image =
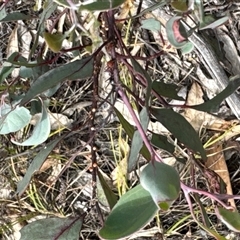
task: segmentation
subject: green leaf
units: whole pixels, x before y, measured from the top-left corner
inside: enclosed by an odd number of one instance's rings
[[[11,54],[6,61],[7,62],[4,62],[1,68],[0,77],[0,83],[2,83],[11,73],[15,67],[10,63],[8,62],[13,60],[20,54],[16,52],[15,52]]]
[[[117,116],[125,131],[129,138],[132,139],[135,131],[135,128],[130,124],[129,123],[115,107],[114,110]],[[140,151],[140,152],[146,160],[150,161],[151,160],[151,156],[148,150],[145,145],[146,144],[144,144]]]
[[[182,55],[188,54],[192,52],[193,51],[195,47],[193,43],[191,42],[187,42],[184,46],[180,48]]]
[[[40,34],[41,34],[45,31],[45,27],[46,19],[50,18],[50,17],[55,10],[56,10],[57,6],[57,4],[52,1],[45,1],[43,9],[43,13],[42,11],[40,19],[38,22],[38,25],[37,32],[34,37],[34,39],[35,39],[31,48],[31,50],[28,59],[32,59],[33,55],[34,55],[37,48],[39,44],[39,38]]]
[[[150,76],[147,71],[143,69],[141,65],[132,57],[131,56],[131,60],[134,70],[144,77],[146,79],[147,85],[146,89],[145,104],[146,108],[148,109],[150,103],[151,95],[152,85],[152,81]]]
[[[216,111],[221,103],[223,101],[229,96],[237,90],[237,89],[240,85],[240,76],[238,75],[230,79],[228,86],[221,92],[215,96],[215,97],[208,101],[198,105],[192,106],[190,107],[197,110],[211,113],[212,112]]]
[[[51,130],[50,121],[47,110],[46,109],[44,105],[42,107],[42,114],[41,118],[34,128],[32,135],[28,139],[21,143],[17,142],[13,140],[12,141],[14,144],[22,146],[31,146],[38,145],[46,141],[49,135]]]
[[[191,125],[184,117],[170,109],[152,109],[152,113],[157,119],[165,127],[182,143],[192,150],[200,153],[202,158],[206,160],[206,154],[198,135],[194,129]]]
[[[159,208],[156,205],[153,201],[151,196],[148,191],[146,191],[140,184],[138,186],[132,189],[122,196],[118,202],[115,206],[105,222],[103,227],[99,233],[102,238],[107,239],[118,239],[126,237],[134,233],[143,227],[153,218]]]
[[[20,72],[19,73],[20,77],[27,79],[27,78],[30,79],[32,78],[33,70],[32,68],[26,67],[25,66],[21,66],[20,68]]]
[[[100,183],[105,196],[107,200],[108,204],[111,210],[114,207],[117,202],[117,197],[107,183],[102,175],[100,171],[98,171],[97,174],[98,174],[98,178]],[[99,197],[99,193],[98,191],[98,195]]]
[[[53,0],[53,1],[62,6],[73,9],[77,10],[78,9],[80,5],[79,2],[81,1],[77,0],[73,0],[69,1],[65,0]],[[73,4],[70,4],[71,3]]]
[[[136,130],[133,135],[130,152],[129,154],[128,163],[128,172],[129,172],[133,171],[137,163],[138,159],[138,155],[143,146],[143,141],[141,135],[138,130]],[[140,122],[145,133],[147,131],[149,120],[148,112],[146,108],[144,106],[140,113]]]
[[[152,89],[160,95],[166,97],[173,99],[180,100],[180,101],[185,99],[179,96],[178,97],[179,86],[178,86],[174,84],[167,84],[163,82],[158,81],[154,81],[152,84]]]
[[[84,4],[84,3],[80,6],[80,10],[97,11],[109,10],[115,8],[119,7],[121,5],[126,1],[124,0],[107,0],[109,1],[103,0],[97,0],[92,3],[88,4]]]
[[[176,10],[182,12],[186,12],[188,9],[188,5],[187,1],[183,0],[172,0],[171,2],[171,6]]]
[[[44,239],[48,240],[52,239],[59,240],[78,240],[79,238],[79,233],[82,227],[83,222],[83,218],[79,216],[76,217],[58,218],[57,217],[37,220],[28,224],[20,230],[21,234],[21,240],[25,240],[34,239],[39,240]]]
[[[48,46],[53,52],[57,53],[61,50],[63,41],[66,37],[67,36],[61,33],[56,33],[52,34],[47,32],[45,32],[44,31],[43,36]]]
[[[157,32],[160,32],[161,30],[161,23],[157,20],[154,18],[148,18],[150,19],[142,20],[141,24],[142,22],[141,28],[142,28],[155,32],[153,31]]]
[[[205,16],[202,23],[200,25],[199,29],[202,30],[209,29],[209,28],[213,29],[218,27],[226,23],[229,19],[229,17],[227,16],[217,19],[216,19],[211,15],[207,16]]]
[[[202,217],[202,221],[207,228],[210,228],[211,226],[209,218],[205,208],[203,205],[203,204],[200,199],[200,197],[197,193],[193,193],[193,198],[194,196],[195,201],[198,205],[201,212]]]
[[[16,106],[12,111],[12,107],[11,106],[4,103],[1,107],[0,110],[0,114],[1,118],[0,123],[0,134],[7,134],[13,132],[19,131],[29,123],[31,119],[31,115],[29,111],[29,110],[24,107],[22,107]]]
[[[149,191],[154,201],[157,205],[162,202],[169,202],[174,200],[178,198],[180,190],[180,180],[178,172],[172,167],[166,164],[157,162],[154,161],[147,164],[147,165],[143,170],[140,175],[140,180],[141,184],[145,190]]]
[[[20,71],[19,75],[23,78],[27,78],[35,81],[35,80],[48,71],[49,71],[49,66],[45,64],[44,65],[39,62],[27,63],[29,62],[21,62],[22,66],[20,67]],[[19,62],[15,62],[16,64],[17,66]],[[13,61],[12,63],[14,63]]]
[[[11,64],[7,62],[4,62],[2,68],[1,66],[0,79],[0,83],[1,83],[11,74],[15,67]]]
[[[219,207],[217,208],[216,209],[216,213],[219,219],[231,230],[236,232],[240,232],[240,215],[238,211],[237,210],[233,211],[228,210],[224,208]]]
[[[17,193],[20,197],[21,196],[29,184],[32,176],[35,172],[39,170],[46,159],[47,157],[55,147],[65,136],[64,134],[63,136],[62,136],[47,144],[35,157],[32,161],[28,169],[23,178],[17,185]]]
[[[197,222],[199,226],[203,229],[208,233],[214,237],[215,239],[220,240],[227,240],[225,237],[220,235],[216,232],[210,228],[207,227],[203,225],[199,222]]]
[[[20,12],[10,12],[12,13],[8,13],[4,18],[0,20],[0,22],[6,22],[22,20],[28,20],[34,18],[30,15],[26,15]]]
[[[164,202],[160,202],[159,204],[159,208],[164,211],[166,211],[170,208],[171,204],[172,203]]]
[[[41,76],[35,81],[34,82],[20,103],[22,106],[26,103],[31,100],[39,94],[51,88],[67,79],[70,80],[80,79],[84,79],[91,76],[93,71],[93,57],[89,57],[84,59],[75,61],[61,66],[50,70]]]
[[[45,91],[44,94],[47,98],[49,98],[55,94],[61,86],[60,82],[59,84],[58,84],[55,86]]]
[[[155,146],[159,148],[169,152],[169,153],[173,154],[175,150],[175,147],[170,143],[168,141],[166,136],[161,135],[153,133],[152,136],[151,143]]]
[[[194,9],[193,14],[192,14],[196,22],[201,24],[203,21],[205,16],[203,2],[202,0],[194,0]]]

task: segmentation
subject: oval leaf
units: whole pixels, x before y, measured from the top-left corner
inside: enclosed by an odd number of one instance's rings
[[[148,18],[150,19],[142,20],[142,24],[141,28],[147,29],[148,30],[157,32],[161,31],[161,23],[157,20],[154,18]]]
[[[162,202],[169,202],[174,200],[177,199],[180,191],[180,180],[179,175],[176,170],[172,167],[166,164],[157,162],[151,162],[147,164],[147,165],[143,170],[140,175],[140,179],[142,187],[145,189],[150,193],[155,203],[160,206],[159,204]]]
[[[191,53],[194,49],[194,44],[191,42],[187,42],[181,49],[182,55],[183,55]]]
[[[79,233],[82,227],[83,220],[82,217],[77,216],[79,217],[57,218],[50,218],[37,220],[28,224],[20,230],[21,234],[21,240],[38,239],[44,239],[48,240],[52,239],[59,240],[64,240],[68,239],[75,240],[79,239]]]
[[[24,127],[29,123],[31,119],[31,115],[29,111],[29,110],[24,107],[22,107],[16,106],[16,108],[12,110],[11,106],[5,104],[4,103],[0,109],[0,115],[2,120],[0,122],[0,134],[7,134],[9,133],[18,131]]]
[[[51,128],[50,121],[46,108],[43,106],[42,110],[42,114],[41,118],[37,124],[36,125],[33,131],[32,136],[23,142],[21,143],[17,142],[13,140],[11,141],[14,143],[21,146],[29,146],[38,145],[46,141],[50,133]]]
[[[99,233],[102,238],[107,239],[118,239],[126,237],[132,234],[140,229],[144,226],[153,218],[156,213],[158,209],[156,205],[153,201],[151,196],[148,191],[146,191],[140,184],[138,186],[132,189],[122,196],[118,202],[114,207],[112,211],[105,222],[104,226]]]
[[[206,160],[206,154],[198,135],[194,129],[191,125],[184,117],[170,109],[154,109],[153,108],[152,113],[157,119],[165,127],[182,143],[188,147],[192,150],[200,153],[202,158]]]

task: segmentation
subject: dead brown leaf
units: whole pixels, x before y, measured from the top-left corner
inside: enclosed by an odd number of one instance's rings
[[[211,146],[207,151],[208,158],[205,164],[206,167],[212,170],[220,176],[225,183],[226,184],[226,188],[227,194],[233,195],[232,188],[229,173],[226,162],[224,156],[223,151],[222,144],[223,143],[219,142]],[[235,208],[236,208],[235,202],[234,199],[229,199],[228,201],[231,206]]]

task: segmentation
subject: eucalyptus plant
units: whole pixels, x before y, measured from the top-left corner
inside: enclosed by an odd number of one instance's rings
[[[30,137],[21,141],[12,139],[13,144],[24,146],[32,146],[39,145],[48,140],[51,131],[48,111],[49,103],[45,100],[53,95],[64,81],[81,80],[92,77],[94,85],[98,78],[98,65],[102,63],[103,52],[107,52],[109,69],[108,70],[115,86],[115,91],[128,109],[136,127],[130,124],[118,110],[112,106],[128,137],[132,140],[128,160],[128,172],[135,170],[138,162],[138,155],[141,154],[148,162],[145,167],[140,173],[140,183],[128,191],[118,200],[114,192],[103,179],[97,168],[95,142],[98,129],[94,129],[98,96],[94,95],[92,102],[92,110],[88,119],[91,133],[89,141],[91,145],[93,180],[99,179],[111,210],[108,217],[104,221],[98,235],[104,239],[118,239],[126,237],[134,233],[143,227],[153,219],[159,211],[167,211],[178,198],[180,193],[184,194],[193,218],[200,227],[217,239],[226,239],[211,228],[207,212],[198,197],[203,195],[215,202],[214,211],[218,218],[232,230],[238,232],[240,231],[240,217],[237,211],[226,204],[224,200],[233,199],[240,199],[240,196],[229,196],[225,194],[207,192],[187,185],[181,180],[178,172],[172,167],[164,163],[157,150],[161,149],[178,158],[175,154],[175,146],[168,141],[167,137],[159,133],[152,132],[149,138],[148,126],[151,117],[163,125],[191,155],[193,159],[200,159],[204,162],[207,157],[203,144],[197,133],[188,121],[181,115],[173,110],[175,106],[170,104],[166,99],[185,100],[178,96],[178,85],[161,82],[153,81],[151,76],[137,60],[137,56],[132,56],[120,35],[119,30],[116,26],[115,12],[125,1],[120,0],[85,2],[67,0],[53,1],[48,0],[44,6],[39,21],[36,38],[31,50],[29,58],[25,59],[16,52],[11,55],[4,63],[0,73],[0,83],[4,85],[4,81],[15,68],[20,68],[20,77],[28,79],[30,87],[27,91],[5,101],[9,93],[7,88],[2,96],[0,128],[0,134],[14,134],[29,125],[36,103],[40,108],[41,117],[35,126]],[[66,8],[75,16],[83,11],[87,11],[90,15],[94,12],[101,11],[108,25],[107,30],[107,40],[98,46],[82,45],[72,49],[90,49],[88,56],[63,64],[52,69],[48,67],[49,62],[37,59],[32,61],[33,54],[36,49],[38,38],[42,36],[52,52],[58,54],[65,51],[62,47],[63,40],[69,37],[77,27],[85,32],[84,27],[77,23],[64,34],[60,33],[50,33],[45,31],[44,23],[59,6]],[[165,27],[169,42],[175,47],[181,49],[183,53],[188,53],[195,48],[188,40],[188,36],[195,30],[217,27],[227,21],[227,17],[216,20],[211,16],[204,16],[202,1],[170,1],[171,7],[177,11],[177,15],[168,20]],[[62,219],[57,217],[39,220],[26,225],[21,231],[21,239],[78,239],[86,213]],[[17,185],[17,193],[20,197],[28,186],[34,173],[39,169],[53,149],[66,135],[64,135],[46,144],[33,160],[23,178]],[[237,76],[231,80],[226,88],[213,98],[203,104],[192,106],[181,105],[177,107],[194,109],[210,113],[219,106],[222,101],[236,90],[240,85],[240,78]],[[145,92],[144,100],[137,96],[122,82],[119,68],[125,66],[134,77],[133,82],[143,87]],[[0,16],[0,22],[28,19],[28,16],[18,12],[7,13],[3,5]],[[141,28],[160,33],[161,23],[155,18],[141,20]],[[160,1],[146,10],[130,17],[133,21],[140,18],[146,12],[169,3],[169,1]],[[185,29],[183,24],[185,14],[192,16],[196,24],[190,31]],[[196,216],[193,207],[193,196],[202,212],[202,222]],[[137,115],[129,98],[129,92],[134,97],[136,104],[142,108]],[[153,104],[156,98],[161,105]],[[93,86],[96,95],[97,84]],[[88,34],[87,29],[84,34]]]

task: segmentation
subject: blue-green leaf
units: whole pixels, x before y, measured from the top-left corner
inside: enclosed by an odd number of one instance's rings
[[[88,4],[84,4],[84,3],[80,6],[80,10],[96,11],[100,11],[107,10],[119,7],[119,6],[125,2],[125,0],[107,0],[109,1],[103,0],[99,0]]]
[[[152,199],[151,195],[140,185],[132,189],[122,196],[118,202],[114,207],[112,211],[105,222],[103,227],[99,233],[102,238],[107,239],[118,239],[126,237],[134,233],[140,229],[148,223],[154,216],[157,212],[158,208]]]
[[[131,56],[131,61],[135,71],[143,76],[146,80],[146,84],[147,84],[146,88],[145,103],[146,108],[148,109],[150,103],[151,95],[152,85],[152,81],[150,76],[146,70],[144,70],[142,66],[132,57]]]
[[[100,192],[104,192],[104,194],[110,208],[111,210],[114,207],[117,202],[117,197],[115,193],[114,195],[114,193],[105,180],[100,171],[98,171],[97,174],[98,174],[98,178],[99,182],[101,185],[102,189],[101,189],[102,191]],[[97,189],[98,191],[98,198],[99,196],[99,189]],[[100,198],[99,200],[101,200]]]
[[[0,22],[6,22],[22,20],[28,20],[33,18],[33,16],[24,14],[25,13],[17,12],[11,12],[4,16],[5,17],[1,19]]]
[[[94,58],[91,57],[75,61],[50,70],[44,74],[39,77],[32,85],[22,100],[20,104],[23,105],[34,98],[35,97],[39,94],[53,87],[67,79],[70,80],[80,79],[84,79],[91,76],[93,71],[93,59]]]
[[[184,46],[180,48],[180,49],[182,53],[182,55],[188,54],[192,52],[194,49],[195,48],[193,43],[191,42],[187,42]]]
[[[126,133],[129,137],[131,139],[132,139],[134,134],[135,128],[130,124],[129,123],[115,107],[114,110],[118,118],[124,129]],[[144,156],[143,157],[146,159],[150,161],[151,159],[150,153],[149,152],[145,145],[146,144],[144,144],[141,150],[140,149],[140,153]]]
[[[164,97],[165,97],[178,100],[183,100],[185,99],[179,96],[178,97],[179,86],[178,86],[174,84],[169,84],[162,82],[158,81],[154,81],[152,84],[152,89],[158,93],[160,95]]]
[[[141,28],[143,28],[151,31],[160,32],[161,30],[161,23],[157,20],[154,18],[148,18],[150,19],[142,20],[141,24],[142,22]]]
[[[217,207],[219,208],[216,208],[216,212],[219,219],[225,224],[226,224],[229,229],[233,231],[238,232],[240,233],[240,215],[238,211],[237,210],[233,211],[231,211],[221,207]]]
[[[29,123],[31,119],[31,115],[29,111],[29,110],[24,107],[22,107],[16,106],[12,111],[12,107],[9,105],[5,104],[4,103],[0,109],[0,114],[1,118],[0,123],[0,134],[7,134],[13,132],[19,131]]]
[[[197,110],[207,112],[211,112],[209,113],[216,111],[221,103],[223,101],[229,96],[237,90],[237,89],[240,85],[240,76],[238,75],[236,76],[231,78],[227,87],[221,92],[215,96],[215,97],[208,101],[198,105],[192,106],[190,107]]]
[[[54,240],[78,240],[79,238],[79,233],[82,227],[83,222],[83,218],[78,216],[77,217],[57,218],[58,217],[37,220],[28,224],[20,230],[21,234],[21,240],[27,240],[32,239],[39,240],[43,239],[50,240],[56,239]]]
[[[3,7],[2,9],[1,7],[0,14],[0,20],[1,22],[3,18],[4,19],[7,15],[7,13],[5,7]]]
[[[29,184],[32,176],[35,172],[39,170],[46,159],[47,157],[58,143],[63,139],[65,135],[62,136],[47,144],[35,157],[29,167],[23,178],[17,185],[17,193],[19,196],[23,194],[23,193]]]
[[[163,126],[167,128],[178,140],[192,150],[200,153],[202,158],[206,160],[206,154],[198,135],[194,129],[191,125],[184,117],[170,109],[152,109],[152,112],[159,122],[163,124]]]
[[[133,135],[130,152],[129,154],[128,165],[128,172],[130,172],[133,170],[137,163],[138,157],[138,155],[143,146],[143,141],[141,135],[138,130],[136,130]],[[146,108],[144,107],[140,113],[140,122],[144,131],[145,132],[146,132],[148,127],[149,119],[148,113]]]
[[[13,71],[14,67],[10,62],[9,64],[9,61],[13,61],[18,55],[20,53],[15,52],[13,53],[12,53],[10,57],[5,61],[7,62],[4,62],[1,68],[0,75],[0,83],[2,83],[9,75]]]
[[[42,113],[41,118],[37,124],[36,125],[31,136],[26,140],[24,142],[20,143],[16,141],[12,140],[12,142],[18,145],[23,146],[29,146],[38,145],[46,141],[50,133],[51,128],[50,124],[50,120],[48,114],[48,113],[44,105],[43,105],[42,109]]]
[[[175,150],[175,147],[170,143],[168,141],[166,136],[153,133],[152,136],[151,143],[155,146],[159,148],[169,152],[169,153],[173,154]]]
[[[216,19],[211,15],[207,16],[204,16],[203,21],[204,22],[201,22],[199,29],[201,29],[202,30],[211,28],[212,29],[219,27],[219,26],[224,24],[229,20],[229,16],[225,16],[218,19]]]
[[[166,164],[157,162],[151,162],[147,164],[147,165],[143,170],[140,175],[140,179],[141,183],[145,190],[149,191],[154,201],[157,205],[162,202],[167,203],[165,202],[170,202],[178,198],[180,190],[180,180],[179,175],[176,170],[172,167]]]

